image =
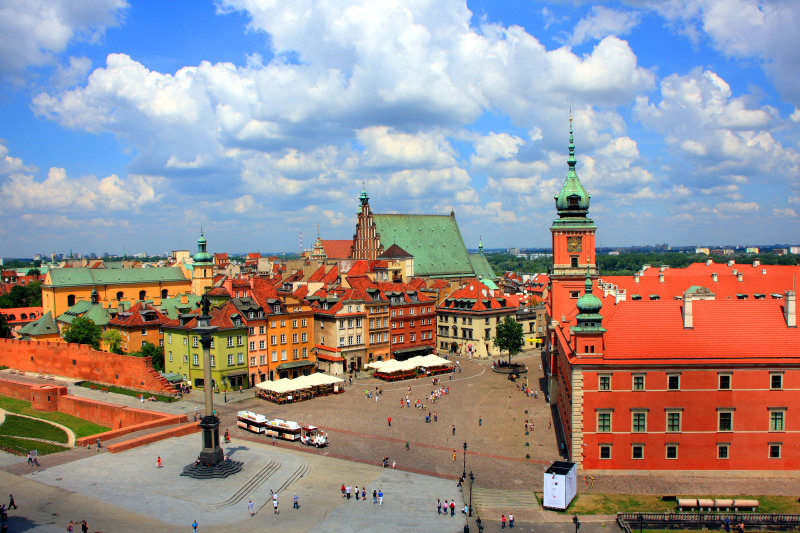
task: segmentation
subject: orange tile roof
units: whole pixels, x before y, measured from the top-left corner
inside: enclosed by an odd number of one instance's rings
[[[346,240],[321,240],[327,257],[337,259],[345,259],[350,257],[350,251],[354,241],[351,238]]]
[[[109,323],[111,325],[126,327],[159,326],[168,323],[170,320],[167,315],[149,305],[139,302],[125,312],[117,314]],[[142,315],[142,311],[155,314],[155,320],[145,320]]]

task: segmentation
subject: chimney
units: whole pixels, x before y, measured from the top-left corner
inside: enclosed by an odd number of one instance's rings
[[[793,328],[797,327],[796,300],[796,291],[785,291],[785,298],[784,313],[787,324],[787,326]]]
[[[743,282],[743,273],[737,273],[737,278],[739,282]]]
[[[760,266],[760,261],[759,259],[755,259],[753,262],[753,266],[754,268]]]
[[[718,277],[717,273],[712,273],[712,279],[715,283],[716,282],[718,281]]]
[[[712,266],[710,265],[714,262],[711,259],[707,259],[706,262],[706,266]]]
[[[188,304],[188,294],[182,294],[181,297],[181,303],[184,304]]]
[[[765,268],[762,269],[762,274],[766,275],[767,273],[767,269]]]
[[[638,272],[634,274],[634,280],[637,284],[638,283],[640,282],[640,275]]]
[[[662,273],[660,274],[659,275],[659,281],[663,283],[665,279],[665,277],[663,273]]]
[[[693,329],[693,312],[692,297],[691,293],[687,292],[684,296],[684,312],[683,316],[684,322],[684,329]]]
[[[738,275],[739,271],[738,273],[738,269],[733,269],[732,273],[735,275]]]
[[[735,263],[735,261],[734,260],[730,260],[727,262],[727,266],[730,267],[732,267]]]

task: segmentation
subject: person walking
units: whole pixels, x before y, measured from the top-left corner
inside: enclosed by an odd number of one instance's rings
[[[82,533],[88,533],[89,529],[86,519],[81,522],[81,529]]]
[[[378,496],[379,506],[382,506],[383,500],[384,495],[383,494],[382,489],[379,489],[378,492]]]
[[[251,518],[252,517],[253,517],[255,513],[254,506],[254,502],[250,498],[248,505],[248,510]]]
[[[509,524],[509,528],[514,528],[514,521],[515,519],[513,514],[509,514],[508,520]]]
[[[359,501],[360,494],[358,486],[355,486],[355,497],[356,501]]]
[[[9,502],[8,509],[15,508],[13,509],[17,509],[17,506],[14,499],[13,495],[10,495],[9,498]]]
[[[74,523],[71,519],[66,529],[69,533],[74,533]]]
[[[393,460],[392,463],[392,469],[396,469],[396,461]]]
[[[299,497],[296,492],[293,497],[293,508],[295,509],[299,509]]]
[[[350,500],[351,498],[351,494],[352,490],[350,486],[347,486],[346,489],[346,494],[347,500]]]
[[[373,504],[377,504],[377,490],[373,490]]]
[[[456,428],[454,424],[452,427],[452,435],[455,436],[456,432]]]
[[[364,487],[362,487],[361,497],[362,501],[366,501],[366,488]]]
[[[505,515],[503,514],[501,517],[501,529],[505,529],[506,527],[507,519]]]
[[[445,517],[448,515],[449,503],[447,499],[444,501],[443,508],[443,513]]]
[[[437,514],[440,515],[441,515],[442,508],[441,499],[438,499],[437,497]]]
[[[277,515],[279,514],[278,504],[279,505],[277,494],[273,494],[273,504],[274,514]]]
[[[455,462],[457,457],[457,452],[454,450],[453,449],[452,456],[452,461]]]
[[[406,441],[405,448],[406,450],[410,450],[410,441]]]
[[[451,500],[450,505],[450,511],[451,517],[454,517],[455,515],[455,508],[456,508],[454,500]]]
[[[163,462],[161,456],[158,456],[157,459],[157,468],[162,468],[163,466]]]
[[[391,427],[392,423],[392,418],[390,415],[387,420],[388,422],[388,426]]]
[[[197,529],[199,525],[195,519],[192,524],[192,526],[194,533],[197,533]]]

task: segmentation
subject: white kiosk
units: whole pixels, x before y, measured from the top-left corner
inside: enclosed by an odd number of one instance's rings
[[[577,493],[577,464],[565,461],[555,461],[544,473],[544,485],[543,507],[553,509],[565,511]]]

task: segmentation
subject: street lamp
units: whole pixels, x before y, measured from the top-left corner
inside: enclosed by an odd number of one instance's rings
[[[466,472],[466,454],[468,446],[467,442],[465,441],[463,445],[464,455],[464,463],[462,477],[465,481],[467,475]]]
[[[581,523],[577,515],[575,515],[572,520],[575,525],[575,533],[578,533],[578,531],[581,525]]]
[[[470,486],[470,500],[468,514],[469,517],[472,517],[473,507],[473,500],[472,498],[473,486],[475,478],[472,471],[471,470],[469,474]]]

